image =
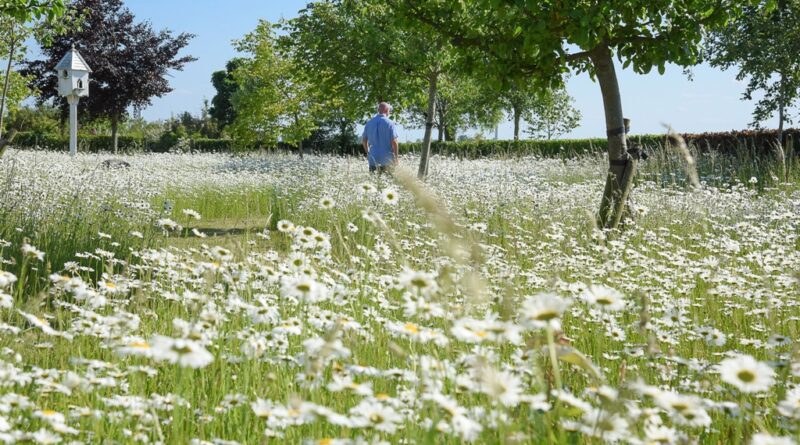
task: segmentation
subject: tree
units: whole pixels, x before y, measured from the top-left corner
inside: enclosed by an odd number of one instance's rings
[[[647,73],[655,67],[663,74],[667,63],[689,66],[698,62],[703,38],[709,28],[722,26],[742,12],[742,7],[753,0],[631,0],[622,2],[575,0],[548,1],[530,0],[465,0],[454,2],[435,0],[385,0],[414,27],[424,26],[430,31],[447,37],[465,59],[474,72],[485,72],[502,84],[503,79],[529,77],[544,88],[559,84],[562,73],[570,69],[578,73],[587,72],[600,84],[607,131],[609,169],[598,218],[600,226],[611,228],[618,226],[637,167],[637,158],[628,153],[625,136],[621,95],[614,62],[615,57],[638,73]]]
[[[302,142],[315,130],[315,113],[319,106],[310,93],[309,82],[304,71],[297,69],[292,55],[285,46],[280,48],[275,30],[281,26],[262,20],[254,31],[248,34],[236,44],[237,50],[251,56],[243,59],[240,66],[234,71],[234,80],[240,86],[232,99],[236,117],[230,128],[232,134],[240,143],[256,143],[262,145],[275,146],[279,141],[298,147],[301,157],[303,152]]]
[[[161,96],[172,91],[166,78],[170,70],[182,70],[184,65],[196,59],[190,56],[177,56],[194,35],[183,33],[173,36],[169,30],[155,31],[149,22],[136,23],[133,15],[123,4],[122,0],[76,0],[68,6],[71,11],[85,11],[83,28],[69,30],[64,34],[56,37],[48,44],[40,42],[45,59],[27,62],[25,71],[35,78],[33,85],[40,91],[39,102],[55,99],[65,109],[65,99],[59,97],[56,88],[57,79],[52,69],[72,45],[76,47],[93,70],[90,82],[90,96],[82,99],[81,104],[91,117],[106,117],[110,120],[114,152],[118,151],[118,125],[127,115],[128,109],[132,107],[143,108],[150,105],[152,98]]]
[[[295,63],[300,70],[315,73],[313,86],[319,99],[326,104],[320,112],[338,114],[343,120],[357,121],[374,114],[377,103],[390,100],[398,110],[408,103],[408,76],[394,67],[382,62],[382,56],[389,51],[374,39],[381,34],[379,26],[366,20],[355,10],[339,0],[323,0],[309,3],[295,18],[286,22],[287,35],[284,44],[291,47],[296,57]]]
[[[216,90],[216,94],[212,99],[209,113],[212,118],[217,121],[219,129],[222,130],[233,122],[236,116],[232,102],[232,98],[239,88],[239,86],[235,80],[234,73],[241,65],[243,61],[241,58],[235,58],[228,61],[226,65],[226,69],[212,73],[212,84]]]
[[[315,82],[319,84],[326,97],[341,97],[340,105],[349,107],[348,103],[357,107],[352,115],[371,113],[377,103],[392,98],[402,103],[409,103],[423,91],[425,95],[425,130],[418,176],[425,177],[428,172],[432,134],[436,112],[436,98],[441,76],[452,71],[451,47],[446,38],[415,27],[404,26],[390,6],[381,1],[327,0],[311,3],[297,18],[289,22],[290,35],[298,52],[298,61],[305,67],[318,73]]]
[[[568,133],[579,126],[581,119],[581,113],[573,105],[573,99],[563,87],[543,92],[531,109],[526,112],[525,119],[529,124],[529,128],[525,131],[534,138],[550,140]]]
[[[708,57],[711,65],[726,70],[738,66],[737,80],[749,79],[743,98],[751,101],[755,92],[763,92],[763,97],[757,102],[753,114],[753,125],[757,127],[765,120],[778,113],[778,139],[783,142],[785,122],[791,122],[791,118],[786,111],[800,96],[800,61],[797,56],[800,52],[800,30],[796,27],[800,16],[800,0],[779,0],[773,9],[771,2],[762,2],[745,8],[746,13],[738,17],[727,26],[711,34],[707,42]]]
[[[500,91],[496,93],[500,100],[502,106],[514,124],[514,129],[513,136],[514,140],[519,140],[522,117],[531,111],[541,99],[545,91],[536,84],[525,79],[511,81],[509,85],[503,85]]]
[[[451,72],[442,75],[438,84],[435,101],[434,127],[437,129],[437,141],[455,141],[458,129],[469,127],[477,127],[490,128],[499,123],[502,118],[502,112],[496,102],[496,93],[487,90],[479,81],[462,73]],[[420,94],[408,109],[408,113],[412,115],[412,123],[424,126],[427,119],[426,113],[427,97]]]
[[[0,157],[5,151],[6,147],[14,138],[17,129],[12,129],[11,134],[6,139],[2,139],[6,109],[9,105],[15,107],[27,94],[21,84],[24,78],[12,71],[12,67],[26,38],[37,28],[28,26],[32,23],[43,25],[38,27],[39,35],[44,39],[60,31],[58,20],[65,12],[64,0],[3,0],[0,4],[0,32],[3,46],[0,50],[6,56],[7,64],[3,79],[2,98],[0,102]]]

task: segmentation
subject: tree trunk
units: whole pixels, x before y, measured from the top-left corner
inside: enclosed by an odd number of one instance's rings
[[[514,134],[513,136],[515,141],[519,140],[520,127],[521,111],[518,106],[514,106],[513,108],[514,130]]]
[[[111,119],[111,125],[113,145],[113,150],[115,155],[118,154],[118,131],[119,115],[114,114]]]
[[[431,145],[432,130],[434,123],[433,121],[436,110],[436,101],[435,103],[437,89],[438,73],[432,73],[429,77],[428,103],[427,118],[421,152],[421,157],[418,172],[418,178],[423,179],[427,176]]]
[[[9,133],[9,134],[8,138],[2,139],[4,138],[0,138],[0,157],[1,159],[3,155],[8,146],[12,143],[18,131],[14,128],[12,128]]]
[[[777,136],[778,142],[782,149],[784,148],[784,133],[785,111],[785,107],[784,94],[786,78],[784,73],[781,73],[781,78],[779,82],[778,105],[778,132]]]
[[[4,117],[9,86],[11,68],[14,55],[16,48],[16,40],[13,35],[14,25],[12,22],[11,37],[8,58],[7,68],[5,73],[2,102],[0,100],[0,137],[1,139],[4,129]]]
[[[602,93],[607,133],[609,168],[598,217],[599,225],[604,228],[616,228],[620,221],[627,198],[630,192],[636,170],[636,160],[628,157],[623,113],[618,81],[610,49],[603,44],[592,51],[591,58]]]
[[[437,125],[437,133],[438,131],[437,140],[438,142],[442,142],[443,141],[445,136],[444,127],[442,124],[438,124],[440,125]]]

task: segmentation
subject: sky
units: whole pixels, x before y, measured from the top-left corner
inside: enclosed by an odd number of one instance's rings
[[[141,113],[147,119],[164,119],[184,111],[199,113],[204,99],[210,100],[216,93],[210,81],[212,72],[223,69],[227,61],[237,55],[231,42],[254,29],[260,19],[274,21],[293,18],[307,4],[305,0],[125,0],[126,4],[138,19],[151,21],[156,30],[169,29],[176,33],[188,32],[196,35],[184,52],[198,58],[181,72],[173,72],[170,81],[174,91],[161,98],[153,99],[153,104]],[[638,75],[630,70],[622,70],[617,66],[625,116],[632,119],[632,133],[641,134],[664,133],[666,124],[672,126],[676,131],[694,133],[710,131],[725,131],[745,128],[750,122],[754,103],[740,100],[745,83],[736,80],[736,71],[723,71],[702,65],[693,68],[693,80],[689,80],[681,67],[668,66],[665,74]],[[565,138],[605,137],[605,130],[601,95],[598,84],[592,81],[586,73],[569,78],[567,87],[582,115],[582,124]],[[422,131],[418,129],[400,128],[401,141],[411,141],[421,138]],[[512,138],[514,125],[505,121],[498,129],[500,139]],[[778,126],[774,120],[764,123],[769,127]],[[494,137],[494,132],[486,132],[487,137]]]

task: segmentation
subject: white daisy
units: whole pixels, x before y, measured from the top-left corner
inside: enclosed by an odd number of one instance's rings
[[[163,336],[155,336],[151,342],[151,354],[152,358],[158,361],[166,361],[170,363],[177,364],[182,367],[197,368],[201,368],[210,364],[214,358],[212,354],[201,345],[193,340],[183,339],[179,339]]]
[[[390,205],[397,205],[399,201],[399,195],[397,191],[391,188],[386,188],[388,189],[383,190],[382,195],[383,202]]]
[[[522,311],[522,324],[528,328],[535,329],[550,327],[554,329],[561,329],[560,318],[571,303],[570,300],[562,298],[557,295],[549,293],[540,293],[526,299],[523,304]]]
[[[773,436],[767,433],[757,433],[752,436],[750,443],[752,445],[795,445],[796,443],[791,437],[779,436]]]
[[[331,209],[335,207],[336,203],[332,198],[328,196],[323,197],[319,199],[319,204],[320,208],[327,210]]]
[[[775,381],[775,372],[770,366],[748,355],[740,355],[723,360],[719,363],[718,368],[722,380],[736,387],[741,391],[746,393],[761,392],[768,391]]]
[[[605,285],[590,285],[581,295],[582,299],[588,303],[596,306],[605,311],[614,312],[619,311],[625,308],[625,301],[623,295],[618,291]]]

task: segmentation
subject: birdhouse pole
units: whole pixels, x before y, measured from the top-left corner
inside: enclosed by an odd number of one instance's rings
[[[70,51],[68,51],[55,68],[58,79],[58,89],[61,96],[66,98],[69,105],[70,119],[70,155],[74,157],[77,153],[77,132],[78,128],[77,115],[77,107],[81,96],[86,98],[89,94],[89,74],[91,70],[88,65],[73,45]]]
[[[79,97],[76,95],[70,95],[66,97],[69,105],[69,117],[70,133],[69,142],[70,156],[74,157],[77,153],[77,132],[78,128],[77,113],[77,109],[79,101]]]

